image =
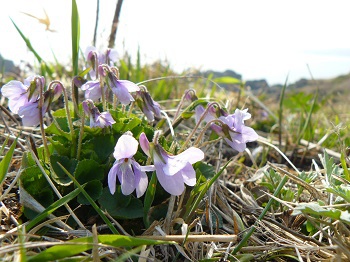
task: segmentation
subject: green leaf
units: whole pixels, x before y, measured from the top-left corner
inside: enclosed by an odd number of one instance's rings
[[[112,135],[102,135],[98,136],[93,136],[90,140],[83,143],[82,150],[82,156],[83,158],[92,159],[100,163],[105,163],[108,157],[113,153],[116,142],[119,137],[117,138],[116,138]]]
[[[78,74],[78,69],[79,51],[80,31],[80,23],[78,10],[77,5],[75,0],[72,0],[72,11],[71,22],[72,44],[72,48],[73,68],[73,76],[79,75]]]
[[[51,144],[58,155],[66,156],[70,156],[71,148],[71,144],[65,137],[61,136],[54,136],[50,137],[48,136],[47,138],[48,140]]]
[[[215,170],[213,166],[200,161],[196,163],[195,162],[194,166],[193,166],[195,170],[199,169],[202,175],[207,179],[211,179],[215,174]]]
[[[101,204],[101,209],[106,209],[111,216],[116,218],[131,219],[143,217],[143,206],[141,200],[138,199],[131,195],[126,196],[122,194],[120,185],[119,187],[118,185],[116,191],[113,196],[110,192],[108,187],[104,188],[101,196],[99,200],[100,206]]]
[[[226,76],[222,77],[214,78],[213,81],[220,84],[241,84],[242,82],[242,81],[236,78],[228,76]]]
[[[69,159],[69,158],[65,156],[55,155],[51,155],[50,157],[50,161],[52,168],[54,171],[51,176],[55,182],[59,184],[60,185],[66,186],[71,185],[73,181],[69,178],[61,168],[59,164],[59,163],[63,166],[64,166],[66,170],[71,173],[74,173],[78,163],[79,162],[75,159]]]
[[[292,215],[296,215],[304,213],[319,216],[324,216],[335,219],[339,219],[341,214],[341,211],[336,209],[330,208],[326,208],[319,205],[319,204],[315,202],[312,202],[308,203],[304,203],[300,204],[295,208],[294,209]]]
[[[14,151],[16,147],[18,138],[16,138],[13,142],[9,150],[1,161],[0,164],[0,185],[2,184],[8,172],[12,158]]]
[[[88,193],[92,200],[96,200],[101,196],[103,187],[101,182],[97,180],[92,180],[94,181],[88,181],[90,182],[86,183],[84,188],[87,193]],[[82,194],[79,194],[77,198],[77,201],[81,204],[85,205],[89,205],[90,203],[88,199]]]
[[[29,258],[28,261],[33,262],[41,262],[52,261],[72,256],[88,250],[93,248],[93,237],[83,237],[67,241],[66,240],[66,244],[53,246],[32,257]],[[98,240],[99,244],[118,248],[123,247],[130,247],[148,245],[173,244],[177,244],[171,241],[163,241],[147,239],[138,238],[121,235],[99,235]]]
[[[341,165],[344,171],[343,170],[344,174],[344,178],[349,182],[350,182],[350,176],[346,161],[344,155],[344,153],[342,153],[341,156]]]
[[[90,181],[95,180],[103,180],[104,178],[104,170],[101,165],[97,162],[91,159],[85,159],[80,161],[79,161],[76,167],[74,174],[75,177],[80,184],[83,184]]]
[[[54,199],[52,190],[46,179],[43,175],[39,167],[37,166],[31,166],[27,168],[26,168],[22,171],[20,179],[23,187],[26,191],[42,205],[45,207],[49,205],[54,202],[53,201]]]
[[[7,145],[9,138],[9,136],[7,136],[2,146],[1,147],[0,151],[0,155],[2,155],[5,149],[6,144]]]
[[[111,232],[115,234],[119,234],[119,233],[115,227],[113,225],[102,211],[97,205],[94,201],[79,183],[74,177],[74,176],[67,171],[61,164],[59,164],[62,169],[73,181],[76,187],[77,186],[79,188],[85,197],[89,202],[95,210],[100,216],[107,225],[111,231]]]

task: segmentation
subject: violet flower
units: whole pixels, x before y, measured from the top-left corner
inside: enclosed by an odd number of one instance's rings
[[[96,71],[98,66],[102,64],[106,64],[110,66],[111,66],[117,61],[119,57],[118,52],[114,49],[109,49],[104,53],[99,52],[96,47],[92,46],[88,46],[90,47],[87,47],[84,54],[87,61],[91,64],[92,68],[89,72],[91,78],[95,79],[96,77]]]
[[[111,72],[108,72],[107,74],[110,81],[110,85],[112,92],[116,95],[118,99],[123,105],[127,105],[131,103],[130,102],[134,101],[134,99],[130,93],[131,92],[135,92],[140,90],[139,86],[132,82],[127,80],[118,80],[115,74]]]
[[[121,190],[124,195],[130,195],[136,188],[136,194],[138,198],[142,196],[145,192],[147,188],[148,184],[148,178],[145,171],[153,171],[155,166],[140,166],[133,158],[137,151],[138,147],[138,142],[133,136],[128,134],[123,134],[119,139],[115,147],[113,155],[116,160],[108,174],[108,184],[111,194],[114,194],[116,190],[116,176],[121,184]]]
[[[169,193],[173,195],[181,195],[185,188],[184,184],[191,186],[194,186],[196,183],[196,173],[192,165],[193,164],[203,159],[204,158],[204,154],[200,149],[193,147],[188,148],[188,149],[176,156],[168,154],[159,144],[150,143],[144,133],[141,133],[139,140],[140,140],[140,145],[142,149],[148,156],[152,158],[155,167],[156,173],[158,180],[164,189]]]
[[[39,76],[31,76],[26,78],[23,83],[17,80],[13,80],[8,83],[1,88],[1,92],[4,97],[8,98],[9,102],[8,103],[9,108],[13,113],[18,114],[19,108],[27,104],[35,102],[38,98],[39,90],[36,85],[36,83],[31,83],[36,77],[41,83],[43,87],[45,83],[44,78]]]
[[[95,80],[93,81],[89,81],[82,85],[81,88],[84,92],[85,90],[85,98],[94,101],[96,101],[102,97],[102,89],[100,85],[100,81],[99,80]],[[104,86],[104,90],[106,89]]]
[[[18,111],[18,115],[20,116],[22,120],[23,126],[35,126],[39,125],[40,121],[40,114],[38,101],[32,103],[28,103],[20,107]],[[42,109],[42,115],[43,117],[48,108],[48,103],[44,103]]]
[[[111,126],[116,122],[112,117],[110,113],[108,112],[104,112],[100,113],[99,109],[94,105],[92,100],[86,99],[88,100],[83,101],[82,105],[85,112],[90,118],[90,126],[91,128],[96,127],[105,128],[103,127]]]
[[[153,99],[147,90],[145,86],[141,86],[139,91],[136,92],[134,96],[137,104],[141,110],[145,115],[149,122],[153,122],[155,117],[155,116],[159,118],[161,117],[161,111],[159,103],[153,100]]]
[[[251,118],[251,114],[246,111],[249,109],[242,110],[236,109],[234,114],[220,117],[218,118],[225,124],[221,127],[214,124],[210,127],[219,135],[222,136],[229,145],[234,149],[242,153],[246,148],[246,143],[254,141],[258,139],[258,134],[251,128],[244,125],[244,121]]]

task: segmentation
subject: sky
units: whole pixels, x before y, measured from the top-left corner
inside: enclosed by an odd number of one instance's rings
[[[350,21],[350,1],[345,0],[184,0],[124,0],[121,12],[115,48],[122,54],[127,50],[134,58],[139,47],[141,54],[141,60],[149,63],[158,59],[167,60],[178,73],[187,68],[221,71],[229,69],[242,75],[243,80],[251,80],[266,79],[270,85],[285,82],[287,75],[290,83],[303,78],[311,79],[309,68],[313,77],[326,79],[350,72],[350,35],[349,31]],[[13,60],[17,64],[20,60],[34,62],[33,56],[28,50],[11,22],[10,17],[30,40],[33,46],[46,61],[53,61],[52,50],[59,60],[68,63],[71,56],[71,35],[70,31],[71,7],[71,0],[17,0],[13,1],[1,0],[2,12],[0,19],[0,53],[4,58]],[[81,30],[81,38],[80,45],[83,50],[92,43],[97,0],[76,0],[80,14]],[[97,47],[103,51],[107,46],[110,30],[117,0],[100,0],[100,14]],[[45,26],[23,13],[27,13],[43,18],[45,9],[51,21],[51,28],[57,32],[45,31]]]

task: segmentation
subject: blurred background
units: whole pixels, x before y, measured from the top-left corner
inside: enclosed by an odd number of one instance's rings
[[[303,0],[284,1],[272,0],[260,1],[252,0],[238,1],[218,0],[214,1],[204,0],[123,0],[116,38],[115,47],[122,56],[126,51],[135,59],[139,47],[142,62],[148,63],[159,60],[166,60],[178,73],[190,68],[219,71],[231,70],[240,75],[245,80],[258,80],[265,79],[269,85],[283,84],[289,74],[289,81],[294,82],[302,78],[310,79],[309,67],[314,78],[324,79],[350,73],[350,36],[349,32],[350,18],[349,14],[350,4],[348,0]],[[69,63],[71,55],[71,0],[26,0],[6,1],[2,0],[2,14],[0,18],[0,54],[4,59],[12,61],[16,65],[23,61],[35,64],[35,60],[11,22],[10,17],[30,40],[33,46],[46,61],[52,61],[54,53],[61,63]],[[77,0],[81,26],[81,49],[85,50],[86,46],[92,45],[96,20],[97,0]],[[99,2],[99,13],[96,46],[102,50],[107,47],[117,0],[104,0]],[[46,14],[50,21],[49,29],[36,18],[44,19]]]

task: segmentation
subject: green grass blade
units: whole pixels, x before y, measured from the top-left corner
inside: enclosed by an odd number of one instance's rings
[[[208,190],[219,177],[226,168],[228,164],[233,160],[231,158],[220,170],[220,171],[208,181],[205,184],[203,190],[201,190],[196,199],[195,199],[192,204],[192,201],[188,201],[188,202],[186,205],[186,211],[183,217],[187,224],[190,217],[191,219],[192,214],[194,213],[204,196]]]
[[[346,161],[344,153],[341,153],[341,165],[343,169],[344,177],[346,180],[350,182],[350,176]]]
[[[298,145],[303,136],[306,130],[310,123],[312,115],[313,112],[315,107],[318,95],[318,92],[316,92],[315,96],[314,96],[310,110],[308,113],[307,118],[301,131],[299,134],[296,144],[297,143]]]
[[[75,178],[73,175],[71,175],[58,161],[58,165],[60,166],[67,176],[69,176],[77,187],[77,189],[78,187],[91,205],[104,221],[112,232],[112,233],[116,234],[120,234],[119,233],[115,227],[113,225],[102,211],[97,205],[94,201],[79,183]]]
[[[150,209],[154,199],[156,191],[157,180],[155,172],[153,172],[152,175],[150,182],[145,195],[144,206],[144,215],[143,220],[146,227],[147,228],[149,227],[150,223],[148,216],[148,213]]]
[[[13,155],[15,149],[17,144],[17,139],[19,138],[16,138],[14,142],[12,144],[9,150],[6,154],[4,158],[1,160],[0,165],[0,185],[2,184],[8,172]]]
[[[25,42],[28,48],[34,55],[40,64],[43,60],[35,50],[31,44],[30,40],[26,37],[16,24],[10,17],[10,19],[11,21],[22,38]]]
[[[29,258],[28,261],[35,262],[40,262],[53,261],[59,259],[61,259],[75,255],[93,248],[93,237],[83,237],[64,242],[66,244],[53,246],[35,256]],[[172,244],[176,243],[169,241],[164,241],[145,239],[132,237],[121,235],[99,235],[98,240],[99,244],[118,248],[123,247],[130,247],[146,245]]]
[[[7,144],[9,139],[9,135],[5,140],[3,144],[0,149],[0,156],[3,154],[5,147]]]
[[[30,41],[23,33],[12,19],[10,18],[11,21],[22,38],[26,44],[28,49],[32,52],[38,61],[41,67],[42,75],[45,75],[45,71],[46,72],[50,74],[50,77],[53,73],[52,69],[49,66],[48,67],[46,63],[40,56],[36,51],[32,45]]]
[[[279,126],[279,148],[281,148],[282,142],[282,128],[283,110],[283,104],[285,92],[287,85],[288,79],[288,75],[285,82],[285,83],[282,88],[280,97],[279,106],[278,114]]]
[[[26,231],[28,231],[41,221],[51,214],[57,209],[65,204],[66,204],[71,200],[75,198],[81,191],[81,190],[82,189],[78,188],[63,197],[52,204],[48,207],[41,213],[37,216],[31,221],[29,223],[26,227]]]
[[[262,220],[268,211],[275,200],[273,199],[275,198],[271,198],[268,202],[267,204],[258,218],[254,225],[252,225],[248,232],[245,234],[243,238],[239,243],[234,249],[231,254],[235,255],[236,253],[240,251],[243,246],[245,246],[251,236],[255,231],[256,230],[256,226],[258,223],[258,222]],[[285,175],[282,180],[281,180],[274,193],[274,196],[277,197],[280,193],[282,189],[289,179],[289,177]]]
[[[78,74],[78,67],[79,51],[80,31],[80,22],[78,10],[77,5],[75,0],[72,0],[72,13],[71,22],[72,42],[72,49],[73,69],[73,76],[79,75]]]

